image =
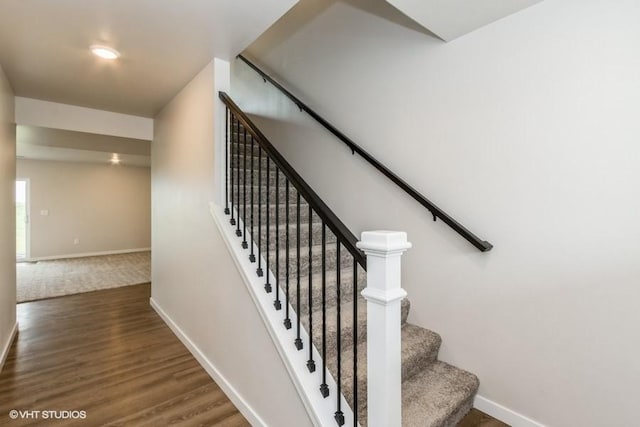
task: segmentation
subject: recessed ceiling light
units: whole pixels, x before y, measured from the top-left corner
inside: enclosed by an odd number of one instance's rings
[[[98,45],[94,45],[90,47],[90,48],[94,55],[98,56],[102,58],[111,60],[116,59],[120,56],[119,52],[111,48],[104,46]]]
[[[120,160],[121,161],[118,154],[114,153],[111,158],[110,162],[115,165],[120,164]]]

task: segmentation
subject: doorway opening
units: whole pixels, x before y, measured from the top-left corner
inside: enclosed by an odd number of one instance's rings
[[[24,261],[28,259],[29,253],[29,189],[28,180],[16,180],[15,195],[16,193],[16,259],[19,261]]]

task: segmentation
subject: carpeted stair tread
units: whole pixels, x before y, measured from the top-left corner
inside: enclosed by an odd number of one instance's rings
[[[276,191],[275,187],[270,188],[269,192],[266,191],[266,186],[259,187],[257,184],[252,186],[248,184],[246,186],[234,184],[230,193],[230,198],[232,193],[234,202],[239,196],[242,209],[244,209],[244,202],[246,202],[249,209],[253,195],[253,201],[254,205],[259,204],[266,204],[268,193],[269,202],[275,204],[276,198]],[[297,204],[297,191],[295,187],[290,186],[289,191],[289,203]],[[287,192],[285,187],[279,187],[278,192],[279,202],[285,204]],[[301,195],[300,200],[302,205],[303,201],[306,204],[305,198]],[[295,217],[293,219],[295,223]]]
[[[271,170],[267,171],[265,167],[261,170],[254,165],[253,171],[248,165],[247,170],[247,183],[251,183],[251,178],[256,185],[261,185],[266,188],[268,183],[270,188],[276,188],[276,175],[280,176],[278,184],[281,188],[286,186],[286,178],[283,173],[277,174],[275,170]],[[243,168],[235,168],[230,169],[233,174],[234,184],[239,182],[242,186],[244,182],[244,177],[245,173]],[[253,174],[253,177],[250,175]]]
[[[325,252],[325,263],[327,274],[333,274],[329,272],[337,267],[337,244],[327,245]],[[314,245],[312,248],[311,268],[313,273],[320,273],[322,270],[322,245]],[[295,241],[292,243],[290,239],[289,254],[289,266],[290,280],[295,277],[297,270],[297,262]],[[300,252],[300,269],[301,275],[308,276],[309,264],[308,247],[302,246]],[[353,256],[345,249],[341,247],[340,260],[341,270],[353,266]],[[279,269],[280,279],[284,279],[286,272],[286,246],[281,244],[279,252],[280,264]],[[276,258],[276,251],[272,249],[269,253],[269,265],[275,275],[276,266],[275,264]],[[247,236],[248,241],[251,239]],[[295,278],[292,282],[295,283]]]
[[[402,381],[406,381],[436,361],[441,342],[440,336],[434,332],[418,326],[407,323],[401,328],[402,354]],[[361,419],[366,415],[367,397],[367,341],[358,343],[358,403],[359,415]],[[342,351],[342,392],[349,403],[353,404],[353,346]],[[335,356],[327,357],[327,367],[336,380],[337,377],[337,362]]]
[[[352,301],[353,295],[353,268],[341,269],[341,302],[346,303]],[[325,287],[326,308],[332,307],[337,304],[336,296],[337,286],[336,270],[327,271]],[[322,272],[312,273],[312,302],[314,311],[322,309]],[[301,304],[300,302],[302,316],[308,316],[308,295],[309,297],[308,275],[301,277]],[[358,280],[358,294],[363,290],[366,285],[366,273],[359,267]],[[290,298],[292,305],[296,305],[297,286],[294,280],[290,285]],[[282,298],[284,288],[281,288],[281,300]],[[317,315],[313,312],[312,316]]]
[[[277,227],[269,225],[269,245],[270,249],[274,249],[276,236],[280,237],[280,244],[284,244],[286,237],[287,228],[284,226]],[[254,215],[254,227],[252,233],[256,241],[260,235],[262,245],[261,249],[266,250],[267,232],[267,226],[263,223],[259,228],[256,217]],[[311,235],[312,245],[322,242],[322,222],[318,220],[311,224],[312,231]],[[308,248],[309,236],[309,222],[300,223],[301,237],[300,241],[303,246]],[[295,223],[289,225],[289,236],[295,246],[296,231],[297,227]],[[329,231],[325,231],[325,243],[336,243],[336,238],[334,234]],[[313,216],[314,221],[317,217]],[[260,228],[260,234],[257,233]]]
[[[259,216],[266,229],[267,205],[264,201],[263,203],[254,203],[254,227],[257,223]],[[276,212],[275,199],[269,199],[269,220],[271,224],[270,228],[275,230],[276,226]],[[280,200],[278,208],[278,221],[281,228],[286,222],[286,213],[287,209],[284,200]],[[296,205],[295,200],[290,200],[289,207],[289,222],[295,224],[296,220]],[[301,213],[300,220],[305,223],[308,223],[308,203],[301,201]],[[250,203],[247,207],[247,220],[249,226],[250,224],[250,214],[251,210]],[[312,218],[312,223],[320,223],[321,221],[319,217],[314,214]],[[235,204],[237,199],[235,197],[232,202]],[[329,228],[327,226],[327,236],[329,232]],[[243,208],[239,211],[243,214]]]
[[[353,345],[353,298],[351,301],[340,303],[341,316],[340,333],[341,339],[341,347],[343,350]],[[337,337],[338,333],[337,320],[337,304],[332,307],[326,309],[326,337],[327,347],[326,352],[328,358],[333,357],[337,354]],[[366,339],[366,311],[366,300],[359,295],[357,303],[357,338],[359,343]],[[321,353],[322,333],[322,309],[320,308],[312,313],[313,327],[313,337],[314,343]],[[404,298],[401,303],[401,325],[405,324],[409,313],[410,305],[408,298]],[[308,316],[301,316],[301,323],[308,332]]]
[[[246,160],[246,166],[247,170],[251,170],[251,160],[253,157],[253,169],[257,171],[261,168],[263,171],[267,170],[267,165],[269,171],[274,171],[278,168],[274,161],[267,161],[267,158],[263,155],[261,159],[259,156],[250,156],[248,152]],[[231,155],[229,162],[232,168],[237,168],[244,169],[245,163],[243,153],[240,153],[240,156],[235,155]],[[237,177],[236,175],[233,176],[234,182]],[[284,175],[281,169],[280,175]],[[260,162],[263,164],[260,167]]]
[[[477,391],[479,384],[477,376],[443,362],[438,361],[429,366],[402,384],[402,427],[455,427],[471,408],[474,396]]]

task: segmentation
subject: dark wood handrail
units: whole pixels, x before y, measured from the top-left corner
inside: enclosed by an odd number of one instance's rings
[[[233,113],[242,124],[250,133],[274,163],[299,192],[302,197],[309,203],[314,211],[334,234],[338,240],[353,256],[355,261],[366,270],[366,258],[364,254],[356,245],[358,239],[321,199],[295,170],[249,118],[226,93],[221,91],[218,96],[222,101]]]
[[[439,218],[478,249],[483,252],[490,251],[494,246],[487,241],[480,238],[450,216],[436,205],[421,194],[401,178],[363,149],[295,96],[275,80],[242,55],[238,55],[238,57],[261,76],[264,80],[269,82],[278,89],[293,102],[300,110],[304,111],[350,148],[353,154],[357,153],[385,176],[392,181],[423,206],[430,211],[434,219]]]

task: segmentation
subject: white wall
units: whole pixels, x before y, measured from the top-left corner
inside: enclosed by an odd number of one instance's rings
[[[60,129],[138,139],[149,140],[153,139],[153,119],[149,118],[118,113],[35,99],[22,97],[16,97],[15,105],[16,123],[20,125],[29,125],[56,129]]]
[[[14,113],[14,93],[1,67],[0,68],[0,370],[1,370],[16,322],[16,268],[15,259],[16,255],[15,200],[15,178],[16,162],[15,153],[16,147]]]
[[[30,258],[34,259],[107,252],[145,249],[151,247],[151,189],[149,168],[120,165],[34,160],[17,160],[17,178],[29,180],[30,194]],[[41,214],[44,209],[48,215]],[[74,239],[80,240],[76,245]]]
[[[156,117],[152,152],[152,299],[201,351],[207,359],[228,381],[261,419],[271,426],[310,425],[310,421],[242,279],[209,213],[209,202],[215,200],[214,182],[216,178],[215,144],[221,141],[214,136],[214,115],[217,111],[217,90],[228,87],[228,64],[216,59],[197,75]],[[224,82],[224,67],[227,78]]]
[[[238,60],[235,64],[232,95],[242,107],[258,115],[264,131],[355,233],[370,229],[406,230],[414,247],[403,257],[403,283],[412,302],[410,321],[439,332],[444,338],[441,358],[480,375],[480,395],[549,426],[622,427],[637,424],[636,398],[640,375],[639,353],[640,295],[640,119],[640,8],[637,1],[557,0],[542,3],[446,44],[383,18],[390,10],[363,11],[376,2],[352,1],[358,8],[344,2],[317,1],[299,5],[251,46],[248,53],[281,77],[300,97],[466,226],[495,245],[493,252],[481,254],[441,222],[433,223],[429,213],[318,127]]]

